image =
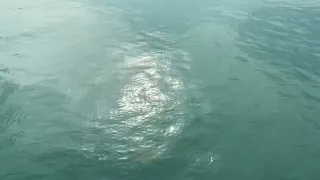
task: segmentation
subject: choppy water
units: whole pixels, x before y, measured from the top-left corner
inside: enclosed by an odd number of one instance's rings
[[[180,180],[204,180],[208,179],[233,180],[320,180],[320,3],[316,0],[207,0],[196,1],[188,0],[163,1],[153,0],[50,0],[4,1],[0,1],[0,180],[7,180]]]

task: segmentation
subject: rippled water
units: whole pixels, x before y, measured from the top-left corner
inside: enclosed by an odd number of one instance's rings
[[[217,179],[222,180],[320,180],[320,3],[316,0],[217,0],[185,1],[129,0],[125,1],[107,0],[25,0],[0,1],[0,180],[68,180],[72,179],[87,180],[161,180]]]

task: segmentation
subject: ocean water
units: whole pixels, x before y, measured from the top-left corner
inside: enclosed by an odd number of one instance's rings
[[[215,180],[320,180],[320,2],[316,0],[130,0],[123,1],[111,0],[15,0],[7,1],[1,0],[0,5],[0,180]]]

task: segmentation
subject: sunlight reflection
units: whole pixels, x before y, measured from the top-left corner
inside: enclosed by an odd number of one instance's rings
[[[126,118],[123,122],[126,127],[133,130],[138,128],[138,131],[135,131],[129,134],[131,141],[133,141],[136,147],[135,152],[137,153],[135,159],[143,164],[148,163],[162,154],[167,150],[167,146],[175,139],[174,137],[180,130],[180,126],[176,119],[172,119],[172,117],[167,117],[165,112],[171,109],[174,109],[176,105],[176,100],[174,96],[161,90],[161,87],[172,89],[175,95],[180,90],[183,84],[181,80],[175,77],[170,74],[171,69],[170,64],[166,64],[166,58],[173,58],[171,53],[162,53],[156,52],[158,53],[146,53],[139,57],[126,58],[126,68],[130,69],[129,73],[130,83],[126,84],[121,91],[122,96],[119,98],[118,103],[119,108],[118,111],[119,114],[127,114]],[[136,70],[139,72],[132,72]]]

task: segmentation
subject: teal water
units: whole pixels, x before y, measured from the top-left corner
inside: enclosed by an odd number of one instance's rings
[[[209,179],[226,180],[320,180],[320,4],[318,0],[174,0],[129,0],[125,1],[105,0],[25,0],[0,1],[0,180],[205,180]]]

